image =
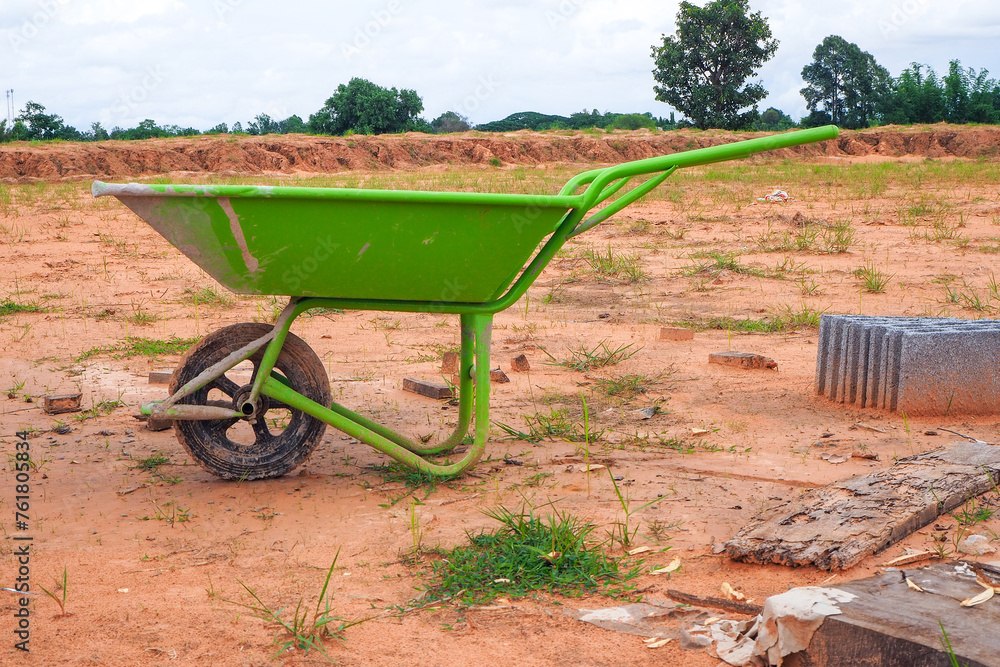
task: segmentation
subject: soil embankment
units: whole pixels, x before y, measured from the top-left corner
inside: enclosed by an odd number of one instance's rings
[[[711,146],[765,134],[686,130],[657,133],[646,131],[603,133],[583,132],[561,133],[518,132],[501,134],[468,133],[445,135],[408,134],[371,136],[323,137],[300,135],[273,135],[262,137],[220,135],[138,141],[33,144],[21,142],[0,146],[0,180],[11,182],[42,180],[139,177],[173,172],[250,173],[330,173],[352,169],[417,168],[437,164],[503,164],[535,165],[554,162],[613,163]],[[1000,146],[1000,127],[938,125],[883,128],[861,131],[845,131],[835,140],[778,151],[780,157],[870,157],[995,158]]]

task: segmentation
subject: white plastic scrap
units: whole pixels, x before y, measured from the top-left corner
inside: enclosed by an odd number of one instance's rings
[[[815,631],[820,627],[826,617],[842,613],[837,604],[850,602],[858,596],[848,592],[833,588],[811,587],[801,587],[766,599],[753,655],[763,657],[765,664],[780,667],[785,657],[807,648]]]
[[[790,197],[787,192],[779,189],[763,197],[757,199],[757,201],[764,202],[786,202]]]

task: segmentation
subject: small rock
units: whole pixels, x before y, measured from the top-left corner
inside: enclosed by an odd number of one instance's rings
[[[939,435],[937,431],[935,430],[929,430],[924,432],[924,435],[931,436],[935,436]]]
[[[490,370],[490,378],[491,382],[496,383],[509,383],[510,381],[509,377],[503,372],[501,368],[498,367]]]
[[[659,411],[659,406],[651,406],[646,408],[640,409],[633,411],[633,413],[638,419],[642,420],[646,420],[650,419],[656,415]]]
[[[122,444],[130,444],[136,441],[135,440],[134,438],[125,438],[127,439],[123,439],[119,442]]]
[[[525,354],[521,354],[511,359],[511,370],[515,372],[526,372],[530,370],[530,364]]]
[[[974,556],[982,556],[995,553],[997,549],[989,544],[989,540],[985,535],[975,534],[967,537],[958,544],[958,550],[963,553]]]

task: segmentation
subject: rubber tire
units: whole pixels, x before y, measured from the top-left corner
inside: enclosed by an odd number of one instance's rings
[[[326,428],[326,423],[300,411],[290,409],[290,420],[283,432],[277,435],[270,433],[265,420],[266,413],[259,415],[254,427],[255,442],[252,446],[235,443],[227,437],[227,430],[239,420],[174,420],[175,435],[193,459],[214,475],[228,480],[252,480],[280,477],[305,461],[319,443]],[[172,394],[204,370],[233,352],[270,332],[273,326],[263,323],[239,323],[222,328],[206,336],[184,354],[172,376],[168,391]],[[293,389],[321,405],[329,406],[331,401],[330,384],[323,364],[314,351],[299,337],[289,332],[274,367],[286,378]],[[224,376],[182,400],[179,404],[220,405],[218,400],[208,400],[209,390],[216,387],[232,399],[237,387],[233,381]],[[250,358],[256,373],[264,352],[263,348]]]

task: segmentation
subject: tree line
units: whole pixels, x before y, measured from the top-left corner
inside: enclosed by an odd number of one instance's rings
[[[429,133],[461,132],[473,129],[496,132],[526,129],[534,130],[595,128],[608,129],[670,128],[675,126],[674,118],[655,118],[650,114],[627,114],[584,110],[567,117],[529,112],[516,113],[502,119],[473,127],[466,117],[454,111],[446,111],[430,123],[420,116],[423,110],[422,98],[413,90],[382,87],[362,78],[354,78],[347,84],[341,84],[321,109],[304,120],[295,114],[281,121],[260,113],[245,125],[237,121],[231,128],[225,122],[205,131],[173,125],[158,125],[153,119],[146,119],[133,128],[115,127],[109,130],[96,122],[85,132],[66,124],[59,115],[48,113],[43,105],[30,100],[10,128],[5,120],[0,120],[0,142],[47,140],[84,141],[129,140],[220,134],[240,134],[257,136],[292,133],[326,135],[381,134],[414,131]]]
[[[964,68],[959,60],[951,60],[947,75],[940,78],[931,66],[914,62],[895,78],[872,55],[837,35],[829,35],[815,48],[812,61],[800,72],[806,85],[801,90],[809,114],[796,123],[783,116],[778,125],[810,127],[832,123],[851,130],[879,125],[946,122],[957,123],[1000,123],[1000,84],[984,69]],[[701,7],[682,1],[676,18],[677,32],[652,46],[656,99],[670,104],[687,117],[686,122],[698,128],[758,129],[768,114],[783,113],[773,108],[760,115],[756,106],[768,93],[760,83],[751,81],[761,66],[776,53],[778,45],[764,16],[749,11],[748,0],[714,0]]]
[[[802,68],[807,116],[796,121],[773,106],[760,114],[757,104],[769,94],[759,82],[751,81],[763,63],[773,57],[779,47],[762,12],[750,13],[748,0],[713,0],[701,7],[682,0],[676,19],[677,31],[652,47],[655,99],[670,104],[685,117],[654,118],[650,113],[616,113],[585,110],[566,116],[521,112],[473,127],[465,116],[450,110],[429,122],[422,117],[423,99],[412,89],[385,88],[360,77],[340,85],[322,107],[305,120],[295,114],[281,121],[261,113],[245,125],[221,123],[206,131],[159,124],[148,118],[133,128],[106,128],[93,122],[89,130],[79,131],[31,100],[10,126],[0,119],[0,142],[27,140],[56,140],[79,141],[129,140],[213,134],[261,135],[299,133],[326,135],[379,134],[415,131],[430,133],[462,132],[471,129],[487,132],[599,128],[608,131],[647,128],[671,129],[686,127],[773,131],[832,124],[852,130],[884,124],[938,123],[1000,123],[1000,84],[984,69],[965,68],[959,60],[950,61],[947,75],[939,76],[931,66],[914,62],[895,78],[869,53],[837,35],[827,36],[814,50],[813,61]]]

